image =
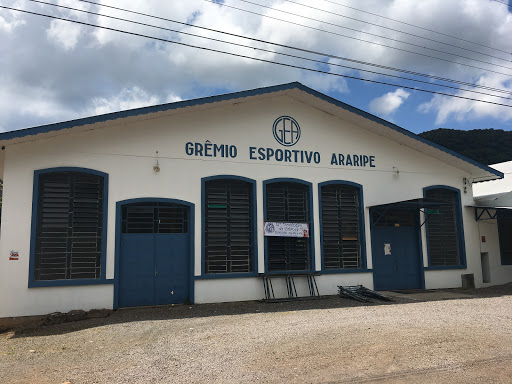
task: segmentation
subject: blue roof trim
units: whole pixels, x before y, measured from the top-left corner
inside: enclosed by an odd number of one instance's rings
[[[1,133],[0,134],[0,141],[6,140],[66,129],[124,118],[153,113],[178,109],[195,106],[236,99],[240,98],[261,95],[296,88],[303,85],[297,82],[249,90],[195,99],[152,106],[139,108],[116,112],[68,121],[46,125],[39,126]]]
[[[394,130],[407,136],[444,152],[482,169],[487,172],[494,174],[500,178],[504,178],[504,174],[501,172],[478,162],[458,153],[417,135],[412,132],[383,119],[345,103],[305,86],[300,83],[291,83],[293,84],[297,84],[297,88],[312,95],[337,106],[382,125]]]
[[[260,95],[292,89],[298,89],[348,111],[387,127],[425,144],[435,148],[495,175],[501,178],[505,178],[503,173],[485,165],[479,163],[458,153],[421,137],[409,131],[383,119],[333,98],[308,87],[298,82],[292,82],[284,84],[225,94],[159,105],[128,110],[84,118],[57,123],[18,130],[8,132],[0,133],[0,141],[66,129],[81,126],[141,115],[195,106],[247,97]]]

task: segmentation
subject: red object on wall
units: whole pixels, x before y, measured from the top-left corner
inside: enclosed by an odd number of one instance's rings
[[[485,236],[481,236],[481,240],[484,244],[486,241],[486,237]]]

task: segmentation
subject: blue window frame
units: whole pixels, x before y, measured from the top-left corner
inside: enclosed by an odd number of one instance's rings
[[[264,206],[264,221],[276,222],[309,223],[309,238],[269,237],[265,237],[265,273],[300,273],[311,272],[315,270],[314,233],[313,219],[312,188],[311,183],[299,179],[287,178],[270,179],[263,182]]]
[[[257,211],[256,182],[248,178],[231,175],[216,175],[202,178],[202,261],[201,266],[202,274],[200,278],[208,279],[213,278],[246,277],[257,276]]]
[[[107,210],[108,204],[108,174],[86,168],[62,167],[34,171],[29,278],[29,287],[104,284],[114,282],[106,279]]]
[[[464,232],[462,218],[461,200],[460,191],[455,188],[441,185],[424,188],[424,198],[437,200],[448,205],[443,205],[436,209],[436,213],[430,214],[426,223],[426,233],[429,264],[428,269],[437,269],[466,268],[466,262]]]
[[[322,272],[327,273],[337,273],[366,271],[366,246],[363,189],[360,184],[341,180],[334,180],[320,183],[318,187],[319,193],[320,224],[321,228],[320,235],[322,255]]]

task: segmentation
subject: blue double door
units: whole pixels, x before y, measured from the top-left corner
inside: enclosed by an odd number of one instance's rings
[[[156,217],[154,227],[157,233],[132,233],[138,230],[135,226],[141,223],[123,223],[123,232],[121,236],[121,248],[119,272],[119,307],[144,306],[183,303],[189,300],[190,282],[190,236],[187,229],[179,233],[158,233],[158,224],[162,221],[158,217],[158,212],[155,207]],[[139,211],[138,216],[142,216]]]
[[[373,239],[372,244],[374,286],[375,290],[395,290],[418,289],[423,288],[423,265],[420,251],[419,240],[419,230],[417,225],[411,226],[393,225],[393,223],[386,222],[387,226],[374,226],[372,232]]]

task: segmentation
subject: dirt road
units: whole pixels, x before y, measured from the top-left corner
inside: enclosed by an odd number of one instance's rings
[[[0,334],[0,383],[61,383],[67,380],[73,383],[234,383],[257,382],[326,383],[378,382],[387,383],[512,383],[512,296],[505,295],[496,297],[406,303],[390,305],[344,307],[338,299],[328,299],[319,304],[322,308],[309,309],[291,304],[226,304],[214,306],[170,307],[119,311],[106,319],[96,319]]]

